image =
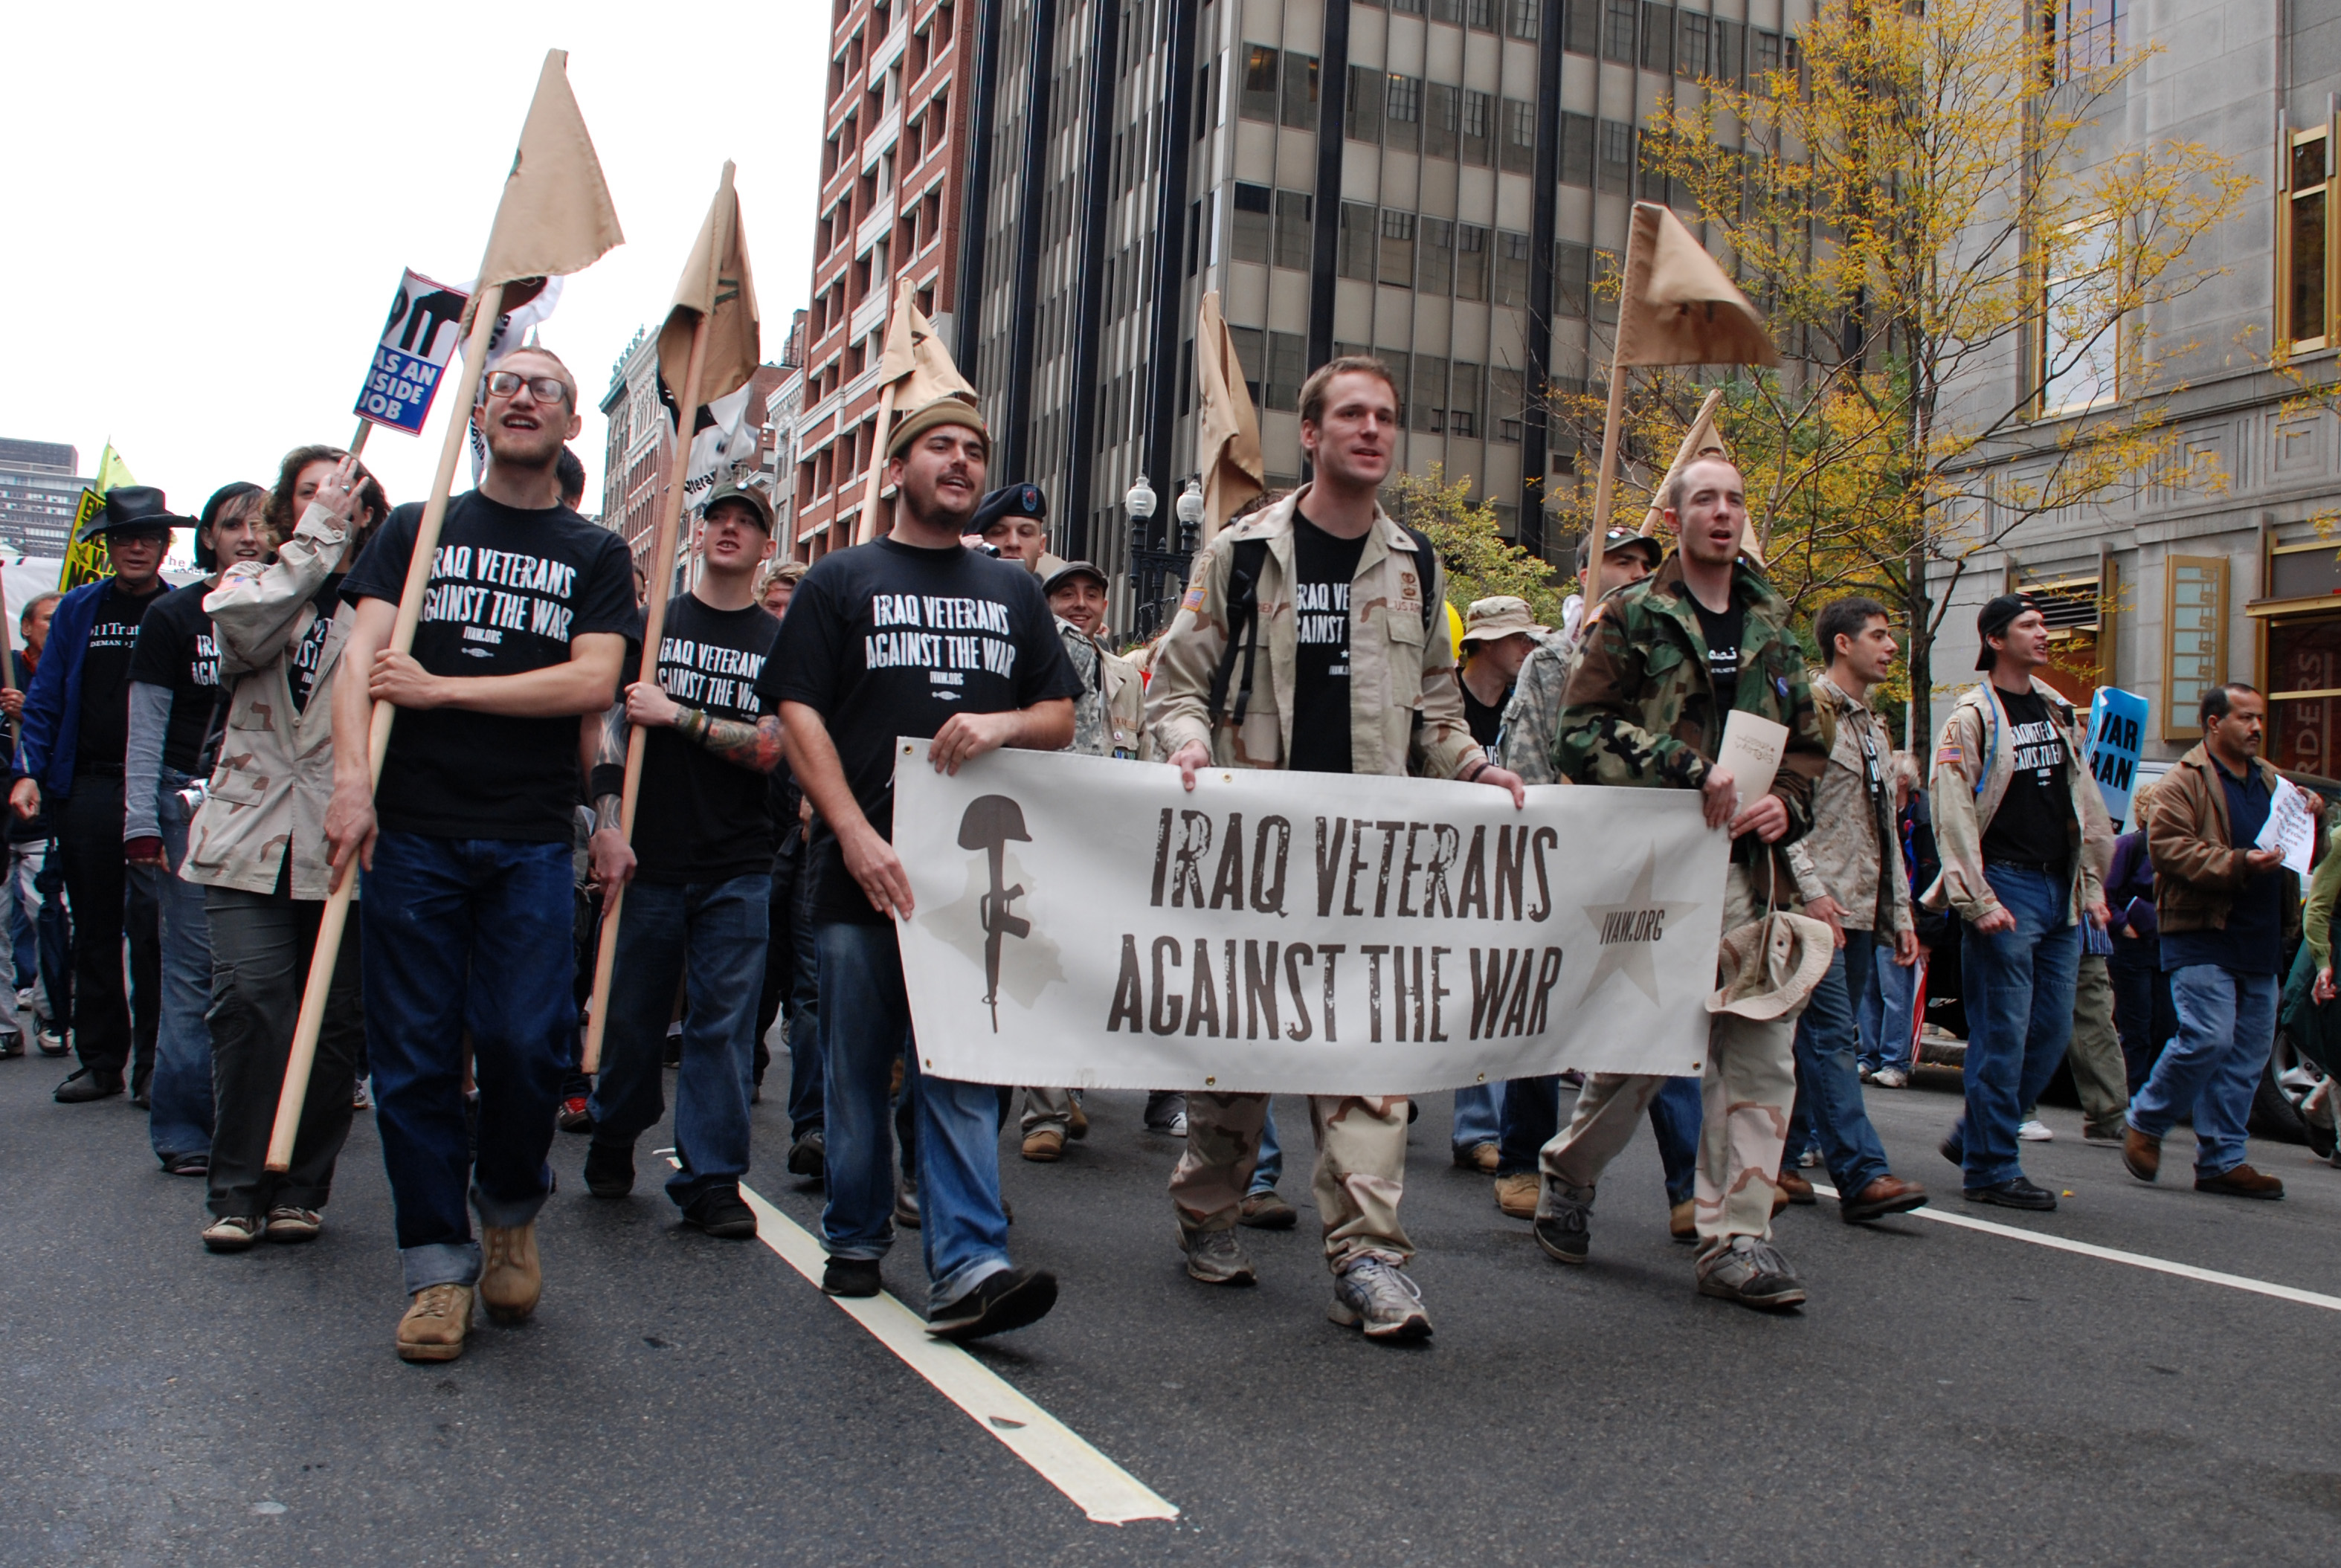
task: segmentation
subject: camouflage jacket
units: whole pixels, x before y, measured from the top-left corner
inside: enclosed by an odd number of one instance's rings
[[[1290,585],[1294,549],[1292,516],[1310,491],[1307,488],[1223,531],[1205,548],[1171,628],[1159,647],[1146,710],[1165,758],[1192,740],[1207,745],[1217,766],[1278,769],[1285,765],[1292,732],[1297,632]],[[1452,777],[1483,753],[1468,728],[1450,639],[1426,633],[1423,605],[1439,603],[1446,589],[1443,568],[1428,585],[1420,581],[1413,539],[1379,508],[1354,575],[1350,604],[1350,719],[1353,771],[1362,774]],[[1256,590],[1258,653],[1251,693],[1240,733],[1232,720],[1243,670],[1240,656],[1223,713],[1214,721],[1209,710],[1209,690],[1230,638],[1226,616],[1234,544],[1244,539],[1265,539],[1268,549]]]
[[[1787,858],[1806,902],[1828,895],[1844,908],[1843,927],[1884,936],[1913,928],[1908,872],[1902,857],[1893,808],[1892,738],[1877,714],[1815,670],[1808,678],[1815,701],[1834,738],[1830,759],[1813,790],[1813,829],[1788,849]]]
[[[1132,758],[1143,755],[1142,688],[1136,668],[1060,617],[1055,621],[1061,639],[1082,688],[1074,700],[1075,732],[1068,749],[1084,755]]]
[[[1678,557],[1670,554],[1654,575],[1607,597],[1587,631],[1568,684],[1554,750],[1554,770],[1576,783],[1697,789],[1703,785],[1725,727],[1709,680],[1705,637]],[[1735,589],[1746,606],[1736,707],[1787,726],[1790,736],[1770,790],[1786,805],[1790,824],[1783,844],[1801,837],[1810,828],[1812,792],[1829,756],[1830,742],[1807,682],[1804,653],[1788,628],[1788,607],[1764,579],[1744,561],[1735,569]]]

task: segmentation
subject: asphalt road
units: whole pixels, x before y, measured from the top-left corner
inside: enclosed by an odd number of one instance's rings
[[[126,1102],[55,1107],[57,1066],[37,1059],[0,1062],[1,1563],[2331,1563],[2341,1534],[2341,1313],[1917,1219],[1849,1229],[1828,1203],[1785,1216],[1778,1239],[1815,1292],[1804,1313],[1777,1319],[1693,1295],[1689,1249],[1669,1244],[1655,1151],[1640,1139],[1604,1183],[1589,1268],[1563,1270],[1448,1159],[1446,1096],[1425,1107],[1405,1210],[1438,1335],[1421,1349],[1380,1349],[1329,1323],[1312,1210],[1296,1233],[1246,1236],[1264,1272],[1257,1290],[1208,1291],[1181,1275],[1162,1188],[1174,1146],[1139,1130],[1139,1096],[1092,1096],[1091,1137],[1058,1166],[1005,1160],[1018,1258],[1059,1271],[1064,1295],[1051,1319],[979,1353],[984,1363],[1182,1511],[1175,1521],[1099,1526],[767,1249],[682,1231],[643,1152],[642,1191],[621,1204],[583,1195],[583,1138],[557,1140],[562,1185],[541,1225],[548,1291],[529,1327],[479,1330],[459,1363],[409,1366],[391,1351],[401,1295],[372,1119],[362,1115],[320,1242],[214,1258],[198,1246],[199,1184],[159,1175]],[[2253,1150],[2293,1191],[2279,1206],[2139,1186],[2052,1107],[2058,1142],[2028,1151],[2030,1174],[2069,1196],[2053,1216],[1946,1207],[2011,1226],[2341,1296],[2341,1175],[2282,1145]],[[1956,1112],[1956,1077],[1931,1072],[1919,1091],[1870,1097],[1897,1168],[1944,1190],[1957,1183],[1931,1146]],[[802,1224],[816,1224],[818,1195],[778,1173],[785,1118],[761,1107],[758,1189]],[[924,1297],[914,1238],[887,1260],[888,1285],[916,1307]],[[1279,1121],[1300,1145],[1286,1194],[1306,1204],[1305,1111],[1283,1100]]]

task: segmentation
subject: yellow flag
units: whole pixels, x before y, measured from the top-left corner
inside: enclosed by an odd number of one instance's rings
[[[1205,293],[1200,307],[1195,356],[1200,401],[1198,425],[1198,465],[1203,476],[1205,505],[1202,542],[1207,544],[1235,511],[1264,491],[1264,461],[1257,418],[1233,341],[1222,315],[1217,291]]]
[[[752,377],[761,359],[759,313],[734,185],[734,164],[728,161],[723,165],[718,189],[682,273],[659,341],[660,373],[678,399],[682,396],[692,339],[699,318],[707,319],[708,332],[696,401],[702,405],[734,392]]]
[[[111,574],[110,558],[103,537],[83,539],[83,531],[103,510],[105,496],[115,488],[137,484],[134,476],[109,442],[104,448],[91,487],[81,492],[58,584],[59,590],[65,591]]]
[[[1615,362],[1619,365],[1708,363],[1778,364],[1778,355],[1765,330],[1762,318],[1670,209],[1658,203],[1638,201],[1633,209],[1619,321]]]
[[[623,240],[594,149],[565,75],[566,52],[552,49],[546,55],[483,257],[474,302],[492,284],[580,272]]]
[[[977,401],[976,390],[962,377],[951,355],[937,337],[929,320],[912,304],[907,289],[898,290],[884,343],[880,367],[880,384],[897,383],[895,408],[914,411],[943,396],[956,396],[971,403]]]
[[[137,481],[109,442],[104,448],[92,487],[102,497],[118,486],[135,485]]]

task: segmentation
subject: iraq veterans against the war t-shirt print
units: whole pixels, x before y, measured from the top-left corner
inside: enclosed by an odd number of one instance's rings
[[[524,632],[566,645],[570,641],[576,568],[566,562],[530,554],[463,544],[441,545],[434,554],[433,582],[421,618],[425,622],[462,622],[462,653],[474,659],[493,660],[508,631]]]

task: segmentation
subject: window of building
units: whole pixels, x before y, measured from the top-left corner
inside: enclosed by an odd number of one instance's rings
[[[1370,143],[1379,143],[1382,137],[1383,106],[1385,78],[1380,71],[1353,65],[1349,68],[1345,121],[1345,133],[1348,137]]]
[[[1315,130],[1319,123],[1319,63],[1318,58],[1287,51],[1283,60],[1281,124],[1287,127],[1304,130]]]
[[[1370,204],[1344,202],[1341,208],[1339,273],[1342,277],[1372,282],[1375,274],[1376,209]]]
[[[1381,283],[1411,288],[1414,279],[1414,245],[1416,223],[1416,214],[1394,209],[1384,209],[1380,212],[1378,279]]]
[[[1425,0],[1389,0],[1389,7],[1393,14],[1421,15],[1425,10]]]
[[[2039,0],[2039,32],[2045,75],[2052,83],[2067,82],[2117,62],[2124,8],[2118,0]]]
[[[1598,190],[1611,194],[1627,194],[1630,187],[1634,161],[1635,128],[1630,123],[1602,119],[1599,124],[1599,151]]]
[[[1561,138],[1559,165],[1559,177],[1563,184],[1589,187],[1593,181],[1594,139],[1595,121],[1589,116],[1565,111],[1561,117]]]
[[[1497,0],[1466,0],[1464,8],[1466,24],[1472,28],[1491,32],[1496,30]]]
[[[1473,225],[1456,224],[1453,233],[1454,249],[1452,276],[1454,297],[1464,300],[1482,301],[1487,298],[1489,276],[1489,230]]]
[[[1451,291],[1453,253],[1452,239],[1454,224],[1443,220],[1427,217],[1421,220],[1419,235],[1417,288],[1421,293],[1446,297]]]
[[[1620,294],[1623,263],[1622,253],[1611,250],[1599,250],[1594,253],[1594,272],[1589,292],[1594,318],[1600,323],[1614,323],[1618,319],[1618,307]]]
[[[1675,6],[1645,0],[1642,17],[1641,64],[1644,68],[1663,74],[1673,70],[1673,55]]]
[[[1443,357],[1418,353],[1413,359],[1410,418],[1410,428],[1419,432],[1438,434],[1446,432],[1447,362]]]
[[[1388,146],[1412,151],[1419,150],[1423,84],[1418,79],[1394,74],[1387,76],[1384,101],[1384,140]]]
[[[1674,65],[1677,74],[1687,78],[1698,79],[1709,76],[1710,18],[1687,10],[1678,12],[1678,40]]]
[[[1513,38],[1532,41],[1539,37],[1539,0],[1504,0],[1506,33]]]
[[[2296,352],[2326,347],[2332,340],[2336,182],[2333,170],[2329,128],[2293,135],[2285,164],[2285,189],[2280,197],[2280,232],[2277,252],[2277,342],[2283,351]]]
[[[1713,45],[1713,77],[1728,84],[1737,84],[1742,80],[1745,30],[1743,24],[1716,17],[1711,24]]]
[[[1240,104],[1241,117],[1274,123],[1277,117],[1279,51],[1265,45],[1248,45],[1246,52],[1246,63]]]
[[[1267,335],[1267,362],[1265,382],[1265,407],[1290,412],[1297,410],[1299,390],[1306,376],[1306,340],[1302,335],[1271,331]]]
[[[1454,24],[1459,25],[1463,18],[1463,0],[1430,0],[1428,14],[1430,21]]]
[[[1495,262],[1494,303],[1500,306],[1519,306],[1528,303],[1529,238],[1524,233],[1498,231]]]
[[[1502,101],[1503,133],[1501,167],[1508,172],[1529,173],[1533,172],[1536,138],[1536,107],[1531,102],[1507,98]]]
[[[1759,75],[1778,71],[1782,65],[1781,39],[1779,35],[1768,31],[1751,30],[1751,45],[1749,66],[1751,74]]]
[[[1466,89],[1461,94],[1460,162],[1484,167],[1494,164],[1494,101],[1489,94]]]
[[[1232,261],[1267,263],[1270,258],[1272,194],[1269,187],[1240,183],[1234,185],[1230,255]]]
[[[1603,11],[1602,55],[1608,60],[1631,65],[1635,58],[1635,34],[1638,8],[1637,0],[1602,0]]]
[[[1276,202],[1275,265],[1306,271],[1311,266],[1313,247],[1311,228],[1312,197],[1309,193],[1280,190],[1275,193]]]
[[[2225,651],[2226,641],[2226,557],[2172,556],[2167,559],[2162,736],[2165,740],[2200,739],[2199,704],[2204,692],[2225,680]]]
[[[1520,371],[1491,365],[1489,370],[1489,427],[1491,439],[1501,442],[1517,443],[1521,440],[1524,416],[1523,379]]]
[[[2341,742],[2341,617],[2327,616],[2270,621],[2266,630],[2267,756],[2278,768],[2332,777]],[[2319,553],[2329,559],[2334,552],[2329,545],[2320,545]]]
[[[1425,109],[1422,131],[1422,153],[1427,156],[1454,159],[1458,154],[1460,126],[1460,88],[1444,84],[1429,83],[1425,90]]]
[[[1231,325],[1228,328],[1250,395],[1256,408],[1263,405],[1264,333],[1260,329]]]
[[[1474,363],[1458,361],[1451,367],[1448,398],[1447,433],[1458,438],[1474,438],[1479,433],[1480,384],[1481,367]]]
[[[1564,24],[1564,46],[1567,51],[1590,56],[1599,54],[1599,28],[1600,15],[1597,0],[1574,0],[1566,9]],[[1512,0],[1513,4],[1535,5],[1535,0]]]
[[[2117,263],[2118,231],[2114,222],[2100,216],[2067,225],[2044,288],[2037,382],[2040,389],[2038,407],[2042,418],[2077,412],[2117,400],[2120,323],[2107,317],[2116,282],[2110,273]]]
[[[1408,419],[1408,398],[1411,357],[1407,352],[1378,347],[1371,352],[1390,372],[1399,402],[1398,422],[1402,428]]]
[[[1588,287],[1591,257],[1590,247],[1577,243],[1562,243],[1556,245],[1555,253],[1553,313],[1561,318],[1584,318],[1588,309]]]

